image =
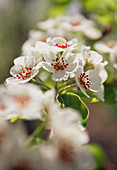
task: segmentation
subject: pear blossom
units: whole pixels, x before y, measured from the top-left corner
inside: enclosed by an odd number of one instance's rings
[[[95,28],[95,23],[93,21],[86,19],[83,15],[79,14],[75,14],[77,15],[68,16],[64,16],[63,18],[63,22],[61,23],[61,27],[63,27],[63,29],[71,31],[80,32],[84,35],[88,37],[89,38],[93,39],[97,39],[101,37],[102,35],[101,31],[99,31],[99,30]]]
[[[92,154],[85,148],[84,144],[85,144],[89,141],[88,135],[86,131],[82,131],[79,125],[79,122],[80,118],[79,113],[77,113],[73,110],[68,108],[68,109],[57,110],[57,112],[53,112],[50,116],[51,123],[53,130],[53,135],[52,137],[45,146],[42,146],[39,148],[39,152],[41,156],[42,164],[42,169],[46,170],[47,169],[56,170],[54,169],[60,170],[58,169],[67,170],[71,170],[77,168],[84,170],[89,170],[93,168],[94,166],[94,160]],[[46,162],[46,164],[44,163],[43,162],[43,158]],[[66,117],[66,121],[64,121],[65,116]],[[46,152],[43,151],[46,150]]]
[[[96,92],[98,92],[102,91],[102,80],[97,71],[93,69],[91,70],[89,70],[85,72],[84,71],[82,66],[80,66],[77,68],[76,75],[76,82],[81,91],[88,97],[89,97],[86,92],[87,89],[95,93]]]
[[[29,33],[29,39],[27,41],[26,40],[22,46],[22,54],[24,55],[28,55],[29,54],[29,50],[30,48],[28,47],[35,47],[35,43],[38,41],[46,42],[47,37],[48,37],[47,33],[46,33],[39,31],[31,30]]]
[[[42,63],[42,67],[46,70],[52,73],[53,73],[52,78],[55,81],[67,80],[70,73],[74,72],[76,68],[77,64],[78,63],[74,63],[75,57],[77,55],[72,54],[70,51],[66,50],[67,51],[64,51],[62,55],[61,54],[60,58],[52,51],[48,51],[48,52],[44,54],[44,58],[46,62],[44,62]],[[59,53],[58,54],[59,56]]]
[[[64,51],[64,50],[69,49],[71,51],[72,51],[76,48],[77,44],[77,41],[79,41],[75,38],[67,42],[64,38],[60,37],[55,37],[53,38],[48,38],[46,42],[51,46],[55,47],[56,48],[52,48],[57,52]]]
[[[26,145],[25,147],[25,142],[27,135],[25,129],[25,128],[20,125],[13,125],[15,126],[8,125],[5,121],[6,126],[7,125],[6,133],[5,131],[6,136],[4,136],[4,143],[2,143],[2,148],[0,155],[0,169],[5,170],[26,169],[24,170],[39,170],[39,160],[37,159],[39,156],[39,154],[37,158],[37,155],[35,151],[30,152],[28,151]],[[8,130],[9,133],[7,133]],[[2,124],[3,126],[3,123]]]
[[[95,43],[94,48],[95,46],[95,49],[103,53],[111,53],[115,51],[116,49],[117,51],[117,42],[116,41],[112,41],[108,42],[98,41],[100,42]]]
[[[48,31],[47,30],[49,29],[58,27],[59,23],[60,23],[61,19],[62,18],[58,17],[54,19],[52,18],[45,20],[47,21],[38,22],[37,26],[41,29]]]
[[[77,59],[76,57],[77,61],[81,60],[84,67],[86,68],[91,66],[92,67],[96,67],[94,66],[101,63],[103,59],[102,55],[101,55],[96,52],[92,50],[91,51],[89,46],[84,46],[84,44],[81,48],[81,53],[78,53],[77,55]]]
[[[3,120],[11,119],[17,116],[15,115],[17,114],[12,114],[12,113],[14,109],[14,104],[12,100],[11,101],[11,96],[9,95],[5,86],[6,85],[1,84],[0,87],[0,119],[5,119]]]
[[[13,113],[17,114],[16,115],[16,117],[19,117],[25,119],[37,119],[41,118],[41,111],[43,104],[43,94],[41,90],[35,85],[31,84],[24,84],[20,85],[7,85],[7,89],[9,94],[11,97],[14,107]],[[14,90],[15,88],[15,92]]]
[[[23,56],[21,57],[20,57],[14,61],[15,65],[10,69],[10,74],[14,77],[10,77],[6,79],[6,82],[9,84],[27,83],[29,81],[34,77],[36,76],[36,75],[39,71],[40,66],[38,64],[38,67],[35,66],[36,62],[35,64],[35,57],[33,56]]]

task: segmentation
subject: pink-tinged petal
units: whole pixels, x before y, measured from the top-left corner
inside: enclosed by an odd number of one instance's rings
[[[95,49],[101,52],[107,53],[111,52],[111,50],[107,45],[102,42],[98,42],[100,43],[97,43],[94,45]]]
[[[43,68],[49,72],[53,73],[54,72],[54,68],[48,63],[44,62],[41,63],[43,64],[41,64]]]
[[[14,60],[14,64],[17,65],[23,65],[24,67],[24,60],[25,56],[21,56],[15,59]]]
[[[21,72],[22,72],[22,68],[25,66],[21,65],[14,65],[10,70],[10,74],[13,76],[15,76]]]

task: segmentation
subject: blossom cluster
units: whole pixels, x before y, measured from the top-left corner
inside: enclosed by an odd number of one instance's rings
[[[22,45],[22,55],[14,59],[14,64],[10,71],[11,77],[6,79],[5,85],[0,85],[0,118],[3,119],[0,124],[1,128],[0,135],[0,169],[9,170],[21,169],[32,170],[45,170],[49,169],[54,170],[70,170],[74,169],[89,170],[93,169],[95,166],[95,160],[87,145],[89,141],[89,138],[87,133],[83,126],[86,126],[86,122],[88,118],[88,109],[83,101],[83,98],[89,99],[93,96],[96,101],[105,101],[105,88],[104,84],[107,80],[109,76],[106,68],[109,62],[102,55],[95,51],[90,46],[86,46],[81,40],[81,36],[87,37],[94,40],[99,38],[103,35],[96,27],[93,21],[90,21],[80,14],[71,17],[69,16],[63,16],[37,23],[39,30],[37,31],[32,30],[29,35],[29,39]],[[13,128],[11,125],[7,124],[5,120],[11,120],[11,122],[21,120],[39,120],[39,125],[32,135],[27,138],[25,133],[22,132],[22,126],[13,125]],[[94,47],[97,50],[104,52],[110,53],[111,59],[116,70],[116,59],[117,47],[116,43],[110,45],[106,44],[96,43]],[[14,146],[17,145],[17,152],[14,152]],[[12,155],[10,160],[8,155]]]

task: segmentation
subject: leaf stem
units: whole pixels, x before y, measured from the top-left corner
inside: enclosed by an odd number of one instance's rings
[[[34,83],[44,87],[49,90],[50,88],[51,90],[51,88],[44,84],[34,79],[32,79],[32,83],[33,81]]]

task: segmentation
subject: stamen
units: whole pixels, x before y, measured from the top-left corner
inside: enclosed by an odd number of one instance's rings
[[[21,78],[21,80],[25,80],[25,79],[30,77],[31,76],[31,72],[32,68],[30,67],[24,67],[23,69],[22,67],[22,72],[19,72],[19,74],[15,76],[20,80]]]
[[[55,44],[55,46],[62,48],[67,48],[71,46],[66,43],[62,42],[58,44]]]
[[[80,25],[80,22],[71,22],[72,27],[73,26],[77,26]]]
[[[78,77],[79,80],[83,88],[84,87],[86,89],[90,88],[91,83],[90,82],[88,75],[84,74],[86,73],[82,73],[81,72],[80,77]]]
[[[54,67],[54,68],[56,71],[60,70],[64,70],[66,68],[68,68],[66,67],[70,64],[66,62],[68,61],[66,60],[64,60],[63,57],[60,59],[56,58],[56,59],[51,61],[55,62],[50,64]]]

